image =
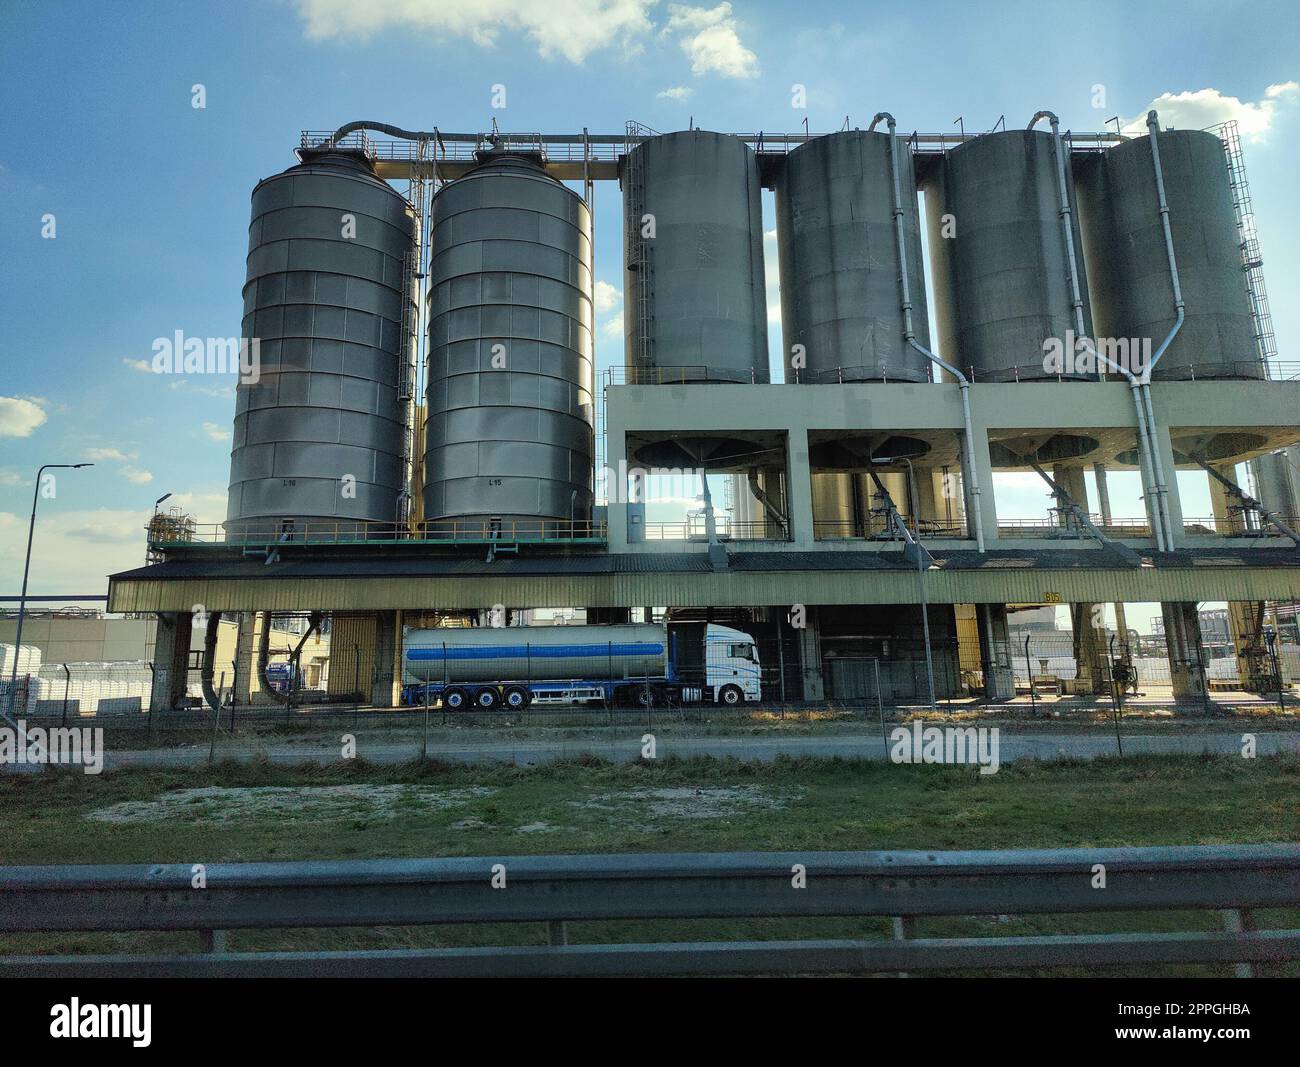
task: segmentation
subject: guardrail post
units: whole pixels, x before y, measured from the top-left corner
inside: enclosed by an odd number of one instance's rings
[[[552,920],[547,923],[548,929],[548,938],[550,946],[564,946],[568,944],[567,933],[567,922],[560,920]]]
[[[227,932],[223,930],[199,930],[200,951],[206,954],[226,952],[227,948]]]
[[[1256,926],[1252,912],[1248,909],[1225,909],[1220,912],[1223,930],[1227,933],[1234,934],[1240,934],[1254,931]],[[1234,968],[1234,978],[1251,978],[1256,977],[1254,965],[1247,963],[1235,963]]]
[[[892,935],[894,941],[903,941],[913,939],[915,932],[915,920],[913,916],[901,916],[892,918],[893,931]],[[909,972],[897,972],[897,977],[903,978],[910,977]]]

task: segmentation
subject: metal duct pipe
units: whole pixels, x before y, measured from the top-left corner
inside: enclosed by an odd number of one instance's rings
[[[975,535],[978,552],[985,553],[985,543],[979,485],[973,445],[973,427],[969,397],[970,383],[964,374],[918,342],[913,329],[911,297],[907,271],[906,247],[895,141],[896,121],[890,113],[882,112],[874,116],[867,132],[872,132],[881,120],[886,121],[889,135],[889,152],[892,192],[892,204],[899,258],[901,306],[904,317],[904,337],[909,346],[957,379],[960,389],[964,423],[965,480],[969,498],[968,511],[968,522]]]
[[[1066,245],[1077,341],[1082,341],[1097,357],[1124,375],[1132,388],[1137,422],[1139,467],[1144,493],[1153,498],[1149,509],[1153,534],[1157,549],[1162,552],[1173,547],[1170,535],[1167,531],[1169,525],[1161,498],[1162,487],[1156,474],[1156,442],[1150,427],[1151,414],[1141,390],[1141,381],[1127,369],[1098,352],[1087,334],[1083,316],[1082,299],[1065,172],[1065,160],[1057,115],[1050,111],[1042,110],[1034,115],[1027,128],[1032,129],[1042,118],[1047,118],[1051,125],[1056,164],[1060,216]]]
[[[1175,322],[1143,371],[1140,380],[1151,443],[1152,470],[1156,485],[1157,501],[1160,505],[1170,549],[1174,548],[1172,522],[1168,508],[1162,463],[1155,434],[1155,418],[1150,393],[1152,371],[1184,324],[1185,310],[1172,235],[1158,143],[1159,124],[1157,110],[1148,111],[1147,125],[1152,156],[1154,176],[1176,315]]]
[[[436,127],[431,131],[410,131],[388,124],[366,120],[358,120],[347,123],[336,130],[330,139],[330,147],[336,146],[338,142],[350,133],[358,130],[367,129],[383,133],[395,137],[408,140],[439,140],[440,136]]]
[[[271,684],[267,675],[267,670],[269,655],[269,647],[272,613],[264,610],[261,614],[261,629],[256,666],[256,674],[260,691],[280,705],[289,705],[289,695],[278,693]]]
[[[210,612],[207,619],[200,675],[202,694],[209,707],[216,712],[220,709],[220,695],[215,690],[213,684],[215,669],[215,655],[218,638],[221,612]]]

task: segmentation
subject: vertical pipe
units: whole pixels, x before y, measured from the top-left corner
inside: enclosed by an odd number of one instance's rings
[[[954,377],[959,384],[964,424],[965,473],[969,498],[968,523],[975,536],[978,552],[985,553],[982,510],[980,503],[980,490],[973,446],[973,427],[969,396],[969,381],[962,372],[916,341],[913,325],[900,188],[896,152],[896,123],[892,115],[882,112],[874,117],[868,129],[870,133],[881,120],[886,121],[888,129],[893,211],[900,272],[900,286],[901,306],[904,316],[904,338],[908,345]]]

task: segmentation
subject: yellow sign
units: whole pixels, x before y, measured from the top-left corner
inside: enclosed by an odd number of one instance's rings
[[[1044,595],[1044,604],[1056,604],[1061,602],[1061,594],[1057,592],[1046,592]]]

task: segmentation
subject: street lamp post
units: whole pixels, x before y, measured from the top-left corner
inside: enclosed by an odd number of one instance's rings
[[[42,476],[47,469],[78,469],[93,466],[93,462],[76,464],[44,464],[38,470],[29,524],[29,531],[16,627],[14,654],[10,683],[10,710],[16,709],[18,662],[25,616],[25,610],[34,533],[35,518],[40,495]]]
[[[906,464],[913,523],[913,538],[916,550],[919,595],[922,620],[929,702],[932,709],[937,711],[934,678],[931,637],[929,624],[925,577],[925,553],[921,547],[919,529],[919,495],[913,465],[909,457],[872,457],[872,463],[881,466],[893,464],[899,460]]]

